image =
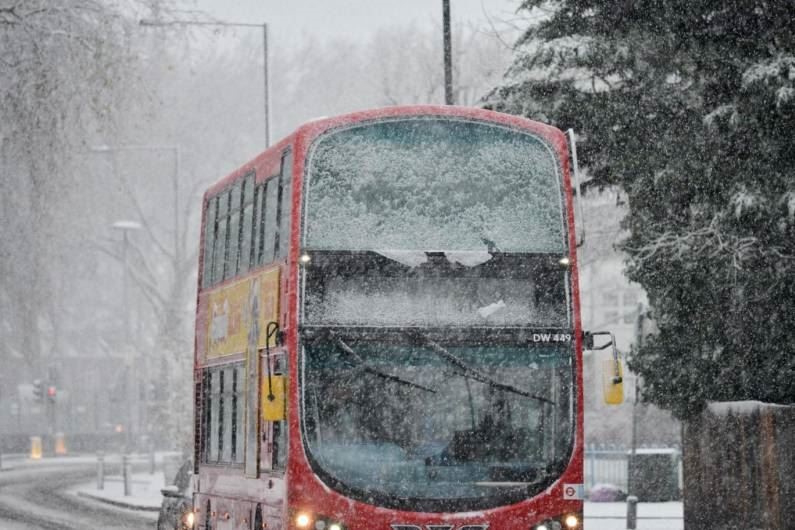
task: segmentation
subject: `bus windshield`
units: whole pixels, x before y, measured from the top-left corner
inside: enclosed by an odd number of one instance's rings
[[[512,253],[565,253],[566,246],[561,170],[551,147],[538,136],[500,125],[460,119],[432,117],[415,117],[372,122],[330,132],[316,141],[310,153],[307,174],[304,247],[311,250],[430,251],[482,251]]]
[[[559,256],[487,254],[482,263],[461,263],[452,253],[421,253],[422,263],[409,265],[375,252],[340,252],[318,251],[310,254],[311,261],[302,268],[305,286],[303,322],[307,324],[333,326],[506,326],[571,327],[569,297],[567,293],[568,269],[561,266]]]
[[[333,487],[350,496],[382,506],[422,511],[455,511],[481,509],[526,499],[550,486],[568,462],[573,438],[573,397],[571,344],[532,346],[500,345],[478,345],[396,344],[392,341],[354,340],[346,342],[330,338],[308,342],[304,348],[303,378],[305,443],[315,471]]]

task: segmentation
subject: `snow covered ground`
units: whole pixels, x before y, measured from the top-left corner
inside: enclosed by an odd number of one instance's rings
[[[131,478],[131,495],[125,497],[123,483],[120,476],[107,476],[102,490],[97,489],[97,481],[84,483],[76,486],[71,490],[81,497],[85,497],[115,505],[128,508],[149,511],[159,511],[162,499],[161,490],[165,484],[163,471],[157,471],[153,474],[145,473],[134,473]]]
[[[637,530],[683,530],[683,506],[681,502],[662,502],[660,503],[638,503],[638,513]],[[612,502],[598,503],[586,502],[584,510],[585,530],[626,530],[626,502]]]

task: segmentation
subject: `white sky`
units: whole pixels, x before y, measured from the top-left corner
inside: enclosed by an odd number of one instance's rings
[[[185,8],[201,10],[220,20],[231,22],[260,23],[265,22],[269,23],[269,36],[276,45],[292,47],[309,34],[321,40],[329,40],[335,37],[347,37],[360,36],[365,39],[378,27],[402,25],[414,22],[441,25],[443,0],[182,0]],[[454,22],[470,22],[486,27],[490,18],[497,27],[504,27],[504,21],[512,19],[520,0],[451,0],[451,17]]]

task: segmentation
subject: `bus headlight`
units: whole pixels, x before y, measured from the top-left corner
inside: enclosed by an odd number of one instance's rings
[[[346,526],[341,522],[320,514],[313,514],[307,511],[301,511],[296,514],[294,520],[295,526],[300,529],[323,530],[347,530]]]
[[[537,524],[531,527],[531,530],[582,530],[581,514],[577,514],[571,513],[564,516],[560,516],[560,519],[550,519]]]

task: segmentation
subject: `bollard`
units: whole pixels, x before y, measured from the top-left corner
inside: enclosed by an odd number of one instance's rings
[[[105,469],[104,454],[100,451],[97,456],[97,490],[103,490],[104,488]]]
[[[42,439],[39,435],[30,437],[31,442],[30,457],[32,459],[42,459]]]
[[[635,530],[637,527],[637,508],[638,498],[635,496],[627,496],[627,513],[626,526],[627,530]]]
[[[129,460],[129,456],[125,454],[122,457],[122,472],[123,478],[124,496],[131,496],[131,465]]]
[[[55,434],[55,444],[54,451],[55,455],[62,456],[68,453],[67,451],[64,433],[60,432]]]

